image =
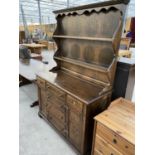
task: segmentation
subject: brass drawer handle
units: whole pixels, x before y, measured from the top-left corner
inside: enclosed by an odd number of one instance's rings
[[[115,139],[113,139],[113,143],[116,144],[117,144],[117,140]]]

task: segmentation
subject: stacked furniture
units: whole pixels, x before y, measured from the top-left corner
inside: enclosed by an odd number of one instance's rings
[[[57,66],[52,69],[51,72],[41,72],[37,74],[37,78],[39,99],[39,116],[44,118],[50,125],[55,127],[60,134],[66,139],[78,150],[80,154],[90,154],[92,143],[93,127],[94,123],[93,118],[94,116],[107,108],[110,102],[111,95],[116,66],[117,60],[116,62],[120,42],[123,23],[126,6],[129,1],[123,0],[116,0],[118,1],[113,1],[98,3],[77,7],[55,11],[57,22],[57,27],[53,37],[56,42],[58,49],[54,56]]]
[[[134,103],[131,102],[122,98],[120,98],[112,102],[108,109],[103,112],[95,117],[94,134],[94,139],[93,144],[92,155],[134,155],[135,153],[135,125],[135,108]]]

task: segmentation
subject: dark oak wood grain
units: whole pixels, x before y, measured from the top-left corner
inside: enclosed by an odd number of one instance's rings
[[[58,49],[54,55],[54,59],[57,64],[50,72],[41,72],[37,74],[39,101],[40,106],[39,115],[45,119],[50,125],[55,127],[59,132],[65,138],[77,149],[79,153],[85,155],[91,152],[93,129],[94,122],[93,117],[107,108],[110,102],[116,66],[116,62],[123,24],[125,10],[127,1],[120,0],[116,1],[105,2],[72,8],[55,11],[57,22],[57,27],[54,33],[53,37],[56,42]]]

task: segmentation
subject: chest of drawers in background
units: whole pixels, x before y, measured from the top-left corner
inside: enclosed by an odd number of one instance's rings
[[[92,155],[134,155],[135,153],[135,141],[134,143],[135,136],[134,132],[135,124],[135,108],[134,103],[131,102],[122,98],[119,98],[111,103],[111,104],[107,110],[101,113],[95,117],[94,131],[93,144]]]

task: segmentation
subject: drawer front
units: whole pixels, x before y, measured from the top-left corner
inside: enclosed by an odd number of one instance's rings
[[[42,78],[37,77],[37,85],[41,88],[45,89],[45,80],[41,79]]]
[[[101,124],[99,123],[97,123],[97,125],[96,134],[103,138],[104,139],[109,143],[115,148],[121,152],[125,155],[134,155],[134,145],[133,145],[127,141],[117,134],[116,134],[112,131]]]
[[[74,111],[81,112],[82,112],[83,103],[72,97],[73,96],[68,95],[67,98],[67,104],[70,106],[68,107]]]
[[[99,151],[95,149],[93,155],[106,155],[99,152]]]
[[[61,90],[55,86],[47,82],[46,84],[47,92],[52,95],[53,93],[53,95],[58,97],[60,99],[64,100],[65,98],[66,93]]]
[[[124,155],[121,153],[109,144],[108,142],[97,135],[96,134],[95,143],[95,148],[97,151],[98,152],[101,154],[110,155]]]

